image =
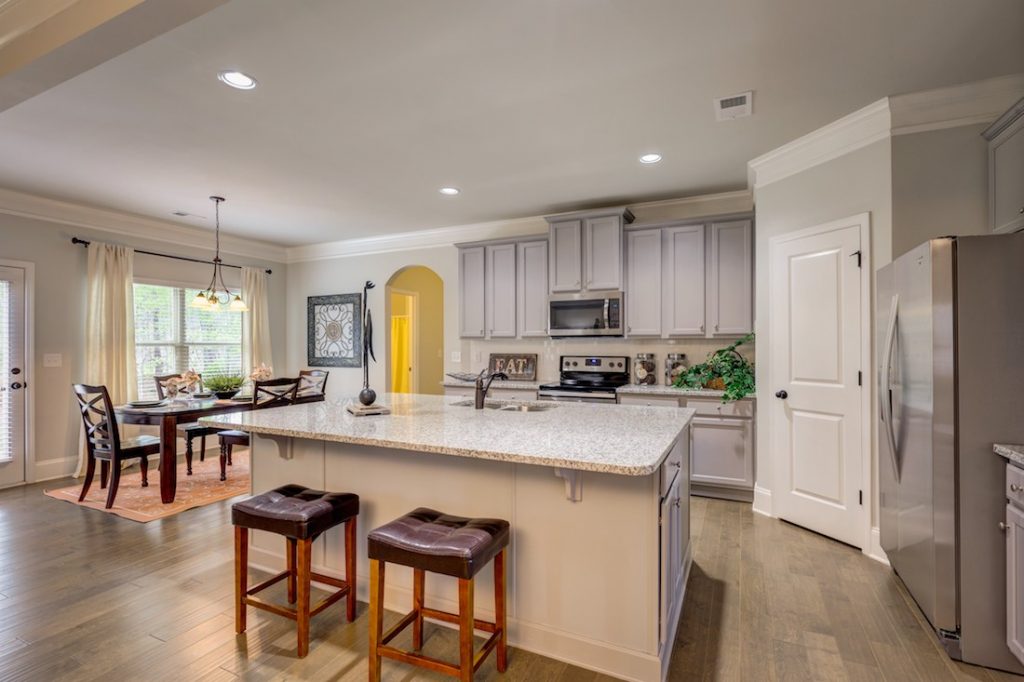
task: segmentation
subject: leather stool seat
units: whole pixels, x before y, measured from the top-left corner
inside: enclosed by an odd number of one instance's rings
[[[500,519],[470,518],[449,515],[427,508],[419,508],[370,532],[368,536],[368,558],[461,578],[470,579],[509,544],[509,522]]]
[[[333,493],[309,489],[295,484],[289,484],[232,505],[232,523],[237,526],[270,532],[296,539],[315,538],[325,531],[358,515],[359,511],[359,496],[351,493]]]

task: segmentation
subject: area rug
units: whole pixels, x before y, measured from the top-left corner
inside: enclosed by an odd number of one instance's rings
[[[203,506],[248,493],[250,489],[250,468],[249,451],[244,449],[233,452],[233,464],[227,467],[227,481],[220,481],[219,456],[208,457],[201,463],[196,456],[193,465],[193,476],[187,476],[184,462],[178,466],[175,502],[166,505],[161,502],[159,479],[155,458],[150,458],[149,487],[141,487],[141,474],[136,466],[122,474],[114,506],[110,509],[104,509],[108,490],[100,488],[99,475],[97,471],[88,494],[83,502],[78,502],[82,484],[46,491],[47,496],[143,523],[175,515],[192,508]]]

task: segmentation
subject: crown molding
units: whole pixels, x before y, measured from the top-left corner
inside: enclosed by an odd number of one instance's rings
[[[890,136],[891,120],[889,98],[884,98],[748,162],[748,184],[755,189],[775,182],[844,155]]]
[[[961,126],[990,123],[996,120],[1024,95],[1024,72],[947,87],[890,97],[891,125],[893,135],[910,134]]]
[[[546,216],[533,216],[524,218],[484,222],[337,241],[333,242],[292,247],[287,249],[287,263],[295,263],[430,248],[448,247],[456,244],[498,239],[547,234],[548,226]],[[633,204],[628,207],[620,205],[602,209],[586,209],[587,214],[599,214],[620,210],[644,211],[650,209],[670,209],[676,207],[698,207],[708,204],[733,201],[746,203],[753,208],[753,197],[749,189],[714,194],[686,197]],[[698,208],[692,215],[700,214]]]
[[[212,233],[208,230],[184,226],[168,221],[164,221],[134,214],[53,199],[0,188],[0,213],[82,228],[100,232],[137,238],[180,246],[212,250]],[[274,262],[285,262],[288,250],[280,245],[221,234],[221,250],[232,255]]]

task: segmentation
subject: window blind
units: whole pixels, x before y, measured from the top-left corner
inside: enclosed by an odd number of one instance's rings
[[[216,312],[188,307],[189,303],[200,290],[136,283],[134,287],[138,392],[139,398],[155,398],[157,394],[153,376],[180,373],[190,368],[205,377],[242,374],[242,324],[241,313],[224,310]]]
[[[0,379],[5,380],[10,377],[12,348],[13,344],[11,319],[12,311],[12,288],[10,282],[0,279]],[[13,438],[14,420],[13,397],[6,384],[1,384],[0,389],[0,462],[13,460]]]

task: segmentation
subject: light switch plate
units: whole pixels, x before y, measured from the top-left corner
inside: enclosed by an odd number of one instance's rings
[[[62,354],[56,353],[51,354],[43,354],[43,367],[50,368],[62,367]]]
[[[450,354],[452,363],[453,362],[461,362],[461,352],[459,351],[452,351]]]

